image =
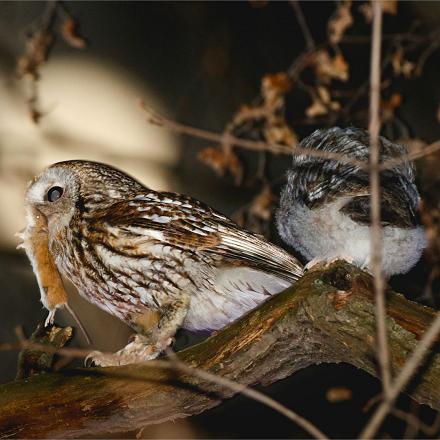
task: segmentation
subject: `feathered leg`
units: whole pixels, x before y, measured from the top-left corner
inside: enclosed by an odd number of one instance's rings
[[[108,354],[97,351],[90,353],[85,362],[92,362],[97,366],[112,366],[132,364],[154,359],[158,357],[162,351],[172,344],[174,335],[185,319],[189,307],[190,299],[189,294],[183,294],[181,298],[177,299],[175,298],[171,301],[162,305],[159,314],[159,319],[157,323],[150,328],[151,318],[151,311],[145,314],[136,318],[136,322],[133,326],[140,332],[131,337],[131,341],[123,348],[114,354]]]

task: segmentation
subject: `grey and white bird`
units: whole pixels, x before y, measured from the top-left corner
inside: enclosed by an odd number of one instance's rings
[[[270,297],[294,283],[302,274],[302,266],[295,258],[262,237],[245,230],[228,218],[195,199],[179,194],[155,191],[146,187],[123,172],[103,164],[85,161],[68,161],[51,165],[31,182],[26,194],[27,228],[21,235],[24,241],[23,246],[32,262],[42,291],[42,301],[52,313],[66,301],[62,293],[58,300],[48,301],[48,285],[60,290],[56,271],[70,279],[84,298],[130,325],[137,333],[133,341],[118,353],[111,355],[94,353],[91,358],[100,365],[124,364],[154,358],[167,346],[180,327],[196,331],[216,330],[225,326]]]
[[[335,160],[305,155],[295,155],[293,159],[293,165],[287,174],[287,183],[281,194],[280,206],[277,212],[277,224],[279,233],[284,242],[295,248],[309,261],[308,266],[320,261],[329,261],[340,258],[350,260],[360,267],[370,269],[371,243],[370,198],[369,172],[358,166],[339,162]],[[386,277],[407,272],[419,259],[426,245],[426,238],[418,217],[419,194],[415,184],[414,167],[412,163],[405,161],[381,173],[382,271]],[[362,129],[350,128],[337,128],[316,130],[299,144],[303,148],[341,154],[345,157],[368,162],[370,140],[368,132]],[[380,159],[383,163],[388,159],[407,153],[405,147],[391,142],[384,137],[380,137]]]

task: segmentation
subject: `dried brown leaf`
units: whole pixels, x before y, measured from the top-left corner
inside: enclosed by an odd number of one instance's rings
[[[383,12],[388,14],[395,15],[397,14],[397,0],[383,0],[382,2],[383,8]],[[363,4],[359,7],[359,11],[363,14],[367,22],[371,22],[372,21],[373,13],[371,1],[376,1],[374,0],[370,0],[370,1]]]
[[[328,107],[324,105],[320,99],[316,98],[315,98],[310,106],[306,108],[305,113],[308,118],[313,118],[315,117],[324,115],[328,113]]]
[[[350,400],[352,399],[352,390],[346,387],[340,386],[342,387],[333,387],[328,389],[326,393],[326,397],[329,402],[335,403]]]
[[[280,98],[284,97],[284,94],[291,90],[292,84],[289,78],[285,72],[280,72],[278,73],[265,75],[262,80],[261,86],[261,90],[264,101],[267,108],[271,109],[276,108],[283,104],[283,102]]]
[[[197,158],[204,163],[209,166],[220,176],[224,176],[228,171],[234,178],[235,185],[239,185],[242,181],[243,177],[243,167],[239,158],[233,151],[214,147],[208,147],[198,152]]]
[[[349,28],[353,25],[354,21],[351,12],[351,8],[352,4],[351,0],[346,0],[339,3],[337,8],[335,12],[331,17],[328,23],[328,33],[329,39],[332,44],[337,44],[340,42],[346,31]]]
[[[17,66],[17,73],[20,78],[27,76],[35,80],[39,79],[39,68],[47,59],[54,40],[52,33],[44,29],[40,31],[30,34],[26,42],[26,53],[18,59]]]
[[[71,17],[67,17],[62,24],[60,30],[62,36],[67,43],[74,48],[79,49],[83,49],[87,46],[86,41],[83,37],[79,35],[77,22]]]
[[[385,122],[393,119],[394,118],[396,109],[401,106],[402,102],[402,95],[399,93],[393,93],[389,99],[387,100],[382,100],[381,104],[382,110],[382,116],[383,122]]]
[[[397,13],[398,4],[397,0],[384,0],[383,3],[383,12],[386,13],[393,15],[396,15]]]
[[[249,213],[254,216],[264,221],[268,221],[271,219],[273,207],[277,200],[277,198],[271,189],[269,185],[264,185],[261,191],[253,200],[249,209]]]
[[[305,112],[306,116],[312,118],[323,115],[327,114],[329,110],[336,111],[340,109],[340,103],[336,101],[332,101],[330,92],[328,88],[322,85],[317,87],[316,92],[312,98],[313,100],[311,105],[307,108]]]
[[[332,58],[327,50],[320,50],[315,55],[313,62],[316,77],[321,82],[328,85],[333,80],[347,81],[349,78],[349,66],[340,52]]]
[[[296,135],[292,129],[287,125],[284,119],[279,118],[277,123],[270,124],[265,128],[264,133],[267,143],[272,144],[297,145],[298,139]]]

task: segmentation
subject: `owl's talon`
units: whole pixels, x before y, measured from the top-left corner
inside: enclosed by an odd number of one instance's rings
[[[346,262],[353,265],[354,261],[353,257],[347,254],[340,254],[328,259],[326,266],[327,266],[339,260],[345,261]]]
[[[313,269],[314,270],[319,268],[319,266],[323,266],[325,268],[327,267],[336,261],[341,260],[348,262],[349,264],[353,264],[354,260],[350,255],[340,254],[341,255],[337,255],[330,257],[316,257],[309,261],[304,267],[304,271],[309,271]]]
[[[94,357],[99,354],[103,354],[98,351],[93,351],[88,354],[84,360],[84,366],[87,367],[92,367],[94,362]]]
[[[113,366],[124,365],[121,362],[121,357],[118,353],[110,354],[103,353],[99,351],[93,351],[85,358],[84,365],[87,367],[93,367],[91,366],[102,367]]]
[[[49,327],[47,326],[53,325],[55,316],[55,310],[56,312],[55,308],[54,310],[49,311],[48,315],[45,321],[45,327]]]
[[[129,344],[117,352],[115,353],[104,353],[97,351],[90,352],[85,361],[85,366],[89,366],[93,365],[101,367],[118,366],[143,362],[157,358],[164,349],[166,344],[156,344],[146,343],[146,339],[144,336],[136,334],[130,339],[134,339]]]
[[[324,262],[322,259],[318,258],[314,258],[308,262],[304,267],[304,272],[310,271],[310,270],[319,265],[319,264]]]

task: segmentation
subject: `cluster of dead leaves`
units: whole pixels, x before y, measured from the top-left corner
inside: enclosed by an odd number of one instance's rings
[[[291,90],[292,84],[286,73],[282,72],[275,74],[263,76],[261,91],[263,98],[263,106],[265,118],[265,122],[263,130],[265,140],[270,144],[275,144],[294,145],[298,143],[298,138],[292,129],[288,126],[284,115],[285,101],[285,94]]]
[[[18,58],[17,65],[17,73],[20,78],[25,77],[29,77],[33,80],[38,80],[39,76],[39,70],[41,65],[45,63],[47,59],[54,40],[53,34],[47,29],[37,30],[35,33],[29,35],[26,42],[26,51],[24,55]]]
[[[310,93],[312,102],[310,106],[306,108],[305,113],[308,118],[312,118],[325,115],[330,111],[338,111],[340,108],[340,104],[332,99],[330,87],[332,81],[335,80],[346,82],[349,78],[349,66],[341,52],[332,57],[327,50],[322,49],[316,52],[311,62],[314,72],[317,84],[315,88]]]
[[[247,205],[238,210],[232,217],[238,224],[255,232],[266,235],[269,223],[272,218],[275,207],[277,203],[278,199],[267,182],[264,183],[260,191],[252,200],[249,205]]]
[[[296,145],[298,141],[296,134],[288,125],[284,116],[285,94],[292,89],[292,83],[285,72],[264,75],[261,82],[261,93],[262,101],[260,105],[245,105],[240,108],[224,131],[224,142],[218,147],[207,147],[198,154],[198,159],[213,169],[218,175],[223,176],[229,173],[233,176],[235,184],[238,185],[242,182],[244,173],[242,163],[229,142],[230,137],[234,135],[236,131],[246,127],[246,133],[253,138],[262,139],[268,146],[267,151],[271,151],[269,145]],[[278,154],[277,149],[273,149],[273,153]]]
[[[354,23],[354,21],[351,12],[351,8],[352,4],[351,0],[346,0],[339,3],[335,12],[331,17],[327,25],[329,41],[333,44],[339,44],[343,37],[347,29],[349,29]]]
[[[25,53],[17,59],[17,74],[19,79],[25,79],[29,81],[31,86],[29,95],[27,100],[30,116],[34,123],[38,123],[43,114],[39,109],[38,91],[36,84],[40,77],[40,70],[42,66],[48,59],[52,48],[56,41],[58,17],[57,9],[60,3],[54,3],[43,18],[40,27],[27,35]],[[67,44],[77,49],[82,49],[86,47],[86,40],[78,34],[78,23],[64,10],[65,18],[58,27],[58,32]]]
[[[317,51],[313,59],[313,66],[316,77],[322,84],[330,84],[332,80],[347,81],[349,77],[349,66],[341,53],[337,53],[335,56],[331,57],[328,51],[324,49]]]
[[[202,161],[206,165],[212,168],[216,173],[218,175],[224,177],[228,172],[233,176],[235,185],[240,185],[243,179],[243,165],[236,153],[231,148],[207,147],[200,151],[197,156],[198,160]]]

